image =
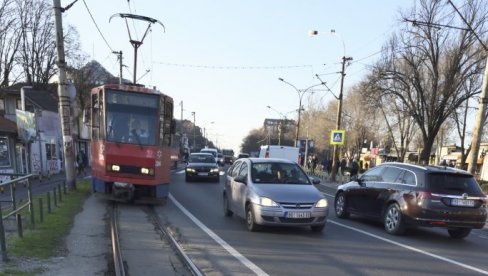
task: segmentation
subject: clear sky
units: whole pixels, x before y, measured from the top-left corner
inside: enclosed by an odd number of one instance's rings
[[[99,62],[114,75],[118,75],[118,61],[112,51],[123,51],[124,64],[128,66],[123,72],[124,78],[132,80],[133,66],[133,52],[124,18],[115,17],[109,22],[111,16],[118,13],[131,13],[151,17],[163,23],[167,30],[155,23],[139,49],[137,77],[140,83],[150,86],[155,86],[164,93],[173,97],[175,102],[175,117],[180,119],[180,101],[184,104],[183,119],[192,119],[191,112],[196,112],[196,124],[207,129],[208,137],[222,148],[232,148],[238,153],[243,139],[251,129],[260,127],[266,118],[280,118],[279,112],[295,119],[299,100],[297,91],[277,79],[281,77],[301,90],[319,82],[314,75],[318,73],[335,93],[339,92],[340,62],[343,55],[353,57],[354,61],[347,69],[345,84],[346,89],[359,81],[366,72],[366,68],[378,58],[381,47],[400,23],[398,10],[409,8],[415,1],[373,0],[342,0],[338,1],[314,0],[181,0],[177,1],[145,0],[80,0],[64,14],[63,23],[75,26],[79,33],[83,51]],[[146,22],[129,20],[128,25],[133,39],[141,39],[147,26]],[[317,91],[312,97],[304,97],[304,107],[311,101],[330,101],[335,100],[330,93]],[[309,37],[308,32],[312,29],[319,30],[319,36]],[[107,42],[102,38],[90,16],[89,10]],[[335,29],[340,36],[330,35],[330,29]],[[62,7],[67,5],[73,1],[62,1]]]

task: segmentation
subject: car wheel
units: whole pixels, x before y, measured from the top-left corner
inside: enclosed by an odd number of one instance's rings
[[[190,182],[192,180],[190,176],[189,175],[185,175],[185,180],[186,182]]]
[[[229,206],[229,202],[227,198],[227,196],[225,193],[223,197],[223,202],[224,214],[226,217],[230,217],[234,214],[233,213],[230,209]]]
[[[325,227],[325,224],[321,224],[323,225],[317,225],[311,226],[311,230],[314,232],[322,232]]]
[[[387,233],[394,235],[400,235],[404,233],[405,231],[404,222],[403,224],[402,214],[399,205],[395,203],[393,203],[388,206],[385,213],[384,222],[384,227]]]
[[[348,218],[350,214],[346,210],[347,206],[346,205],[346,201],[345,194],[342,192],[335,197],[335,211],[336,217],[341,218]]]
[[[448,232],[451,238],[456,239],[462,239],[466,237],[470,234],[471,230],[472,229],[466,228],[454,228],[452,229],[448,229]]]
[[[246,219],[247,227],[249,231],[254,232],[259,230],[259,225],[255,223],[255,218],[253,209],[251,205],[248,205],[246,209]]]
[[[216,178],[215,176],[214,182],[220,182],[220,178],[218,175]]]

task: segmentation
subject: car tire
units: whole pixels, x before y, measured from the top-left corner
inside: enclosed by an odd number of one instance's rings
[[[393,203],[388,206],[384,215],[384,227],[387,233],[394,235],[400,235],[404,233],[405,231],[405,227],[403,221],[403,216],[400,208],[398,204],[397,203]]]
[[[321,224],[323,225],[315,225],[311,226],[311,230],[314,232],[322,232],[325,227],[325,224]]]
[[[218,182],[216,183],[220,182],[220,178],[218,175],[216,178],[215,176],[214,182]]]
[[[233,213],[230,209],[229,206],[229,202],[227,198],[227,196],[225,193],[223,196],[223,202],[224,214],[226,217],[230,217],[234,214]]]
[[[254,212],[252,206],[249,204],[246,208],[246,219],[247,229],[251,232],[255,232],[259,230],[260,228],[258,224],[256,224],[255,219]]]
[[[347,209],[346,202],[346,198],[344,193],[342,192],[335,197],[335,201],[334,204],[336,217],[344,219],[347,218],[349,218],[350,214],[345,210]]]
[[[448,232],[451,238],[456,239],[462,239],[466,237],[470,234],[471,230],[470,228],[455,228],[451,229],[448,229]]]
[[[190,176],[186,175],[185,176],[185,181],[187,182],[191,182],[192,180],[192,178]]]

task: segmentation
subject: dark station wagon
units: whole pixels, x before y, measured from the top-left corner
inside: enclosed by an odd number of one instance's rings
[[[381,220],[387,233],[398,235],[402,234],[406,228],[413,226],[441,227],[446,228],[451,237],[459,239],[468,236],[472,229],[479,229],[484,227],[487,216],[486,205],[487,199],[473,176],[465,171],[443,166],[422,166],[400,163],[385,163],[367,171],[360,177],[353,177],[350,182],[339,186],[335,198],[335,208],[336,216],[340,218],[347,218],[350,214],[354,214]]]

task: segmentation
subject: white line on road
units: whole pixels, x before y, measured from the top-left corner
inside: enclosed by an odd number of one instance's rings
[[[347,229],[358,232],[363,234],[383,241],[409,250],[429,256],[434,258],[440,260],[462,267],[483,274],[488,275],[488,271],[477,268],[445,257],[438,255],[407,245],[385,238],[365,231],[357,228],[340,223],[333,220],[328,219],[328,223],[329,222]],[[322,194],[332,197],[335,196],[326,193]]]
[[[172,202],[186,215],[199,227],[212,238],[221,246],[225,249],[233,256],[257,275],[264,275],[262,276],[269,275],[261,269],[244,256],[240,254],[240,253],[227,243],[221,238],[207,227],[194,216],[185,208],[169,193],[169,197]]]

